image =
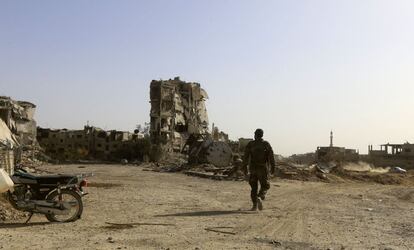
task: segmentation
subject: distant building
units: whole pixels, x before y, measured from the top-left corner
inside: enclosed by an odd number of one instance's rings
[[[330,137],[330,146],[326,147],[327,146],[321,146],[317,148],[316,153],[316,160],[319,161],[329,162],[330,161],[358,161],[359,159],[359,153],[357,150],[353,149],[347,149],[344,147],[337,147],[333,145],[333,133],[331,130]]]
[[[44,149],[46,154],[54,158],[62,160],[81,159],[93,159],[108,160],[112,158],[113,154],[127,142],[136,139],[143,138],[143,134],[135,134],[128,132],[112,130],[113,131],[105,131],[99,128],[90,126],[85,126],[83,130],[74,130],[60,129],[56,130],[47,128],[38,128],[38,135],[37,139],[42,148]]]
[[[373,150],[373,146],[371,144],[369,147],[369,155],[376,156],[401,156],[414,157],[414,144],[411,144],[407,142],[403,144],[391,144],[389,143],[380,145],[380,150]]]
[[[378,150],[373,149],[373,145],[368,145],[368,156],[367,160],[371,163],[377,166],[386,167],[391,166],[398,167],[402,167],[411,169],[414,168],[414,144],[413,144],[407,142],[402,144],[392,144],[388,143],[380,145],[380,149]]]
[[[212,140],[215,141],[220,141],[228,143],[229,141],[229,135],[225,133],[222,131],[220,131],[218,127],[213,124],[215,123],[213,123],[211,135]]]

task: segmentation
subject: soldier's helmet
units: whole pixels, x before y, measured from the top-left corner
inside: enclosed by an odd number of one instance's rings
[[[264,132],[262,129],[258,128],[257,130],[256,128],[255,134],[255,138],[263,138]]]

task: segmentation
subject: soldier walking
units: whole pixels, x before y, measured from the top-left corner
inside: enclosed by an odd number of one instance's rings
[[[249,179],[249,183],[251,187],[251,199],[253,204],[252,211],[263,210],[263,205],[262,201],[264,201],[266,194],[270,187],[269,178],[269,163],[271,167],[270,173],[274,175],[275,167],[275,163],[273,151],[271,145],[267,141],[263,140],[263,135],[264,133],[262,129],[257,129],[254,136],[255,140],[250,142],[246,145],[243,161],[243,170],[246,177],[250,172]],[[258,191],[258,183],[260,183],[260,191]],[[249,168],[246,166],[249,165]]]

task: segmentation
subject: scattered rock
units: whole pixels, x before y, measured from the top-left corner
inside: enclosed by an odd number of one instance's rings
[[[269,243],[277,247],[283,246],[282,245],[282,243],[278,241],[274,240],[271,240]]]

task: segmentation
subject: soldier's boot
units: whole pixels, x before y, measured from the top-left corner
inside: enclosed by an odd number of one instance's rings
[[[260,190],[260,191],[258,195],[258,196],[263,202],[265,200],[266,196],[267,190],[262,190],[264,189]]]
[[[257,205],[259,210],[263,210],[263,206],[262,199],[259,197],[257,200]]]
[[[257,211],[258,207],[257,203],[254,203],[251,209],[251,211]]]
[[[265,199],[265,193],[260,194],[258,195],[261,200],[264,201]]]

